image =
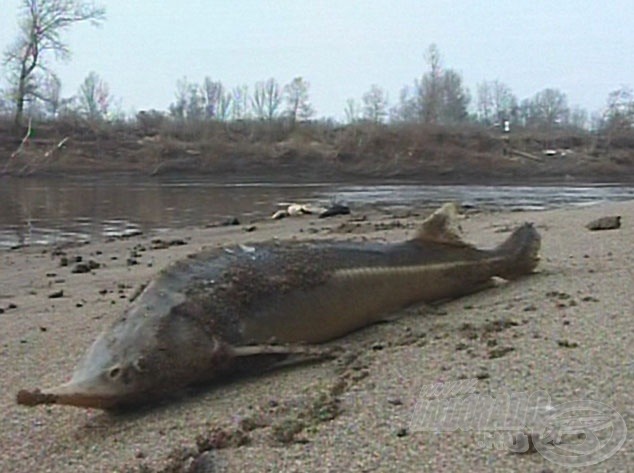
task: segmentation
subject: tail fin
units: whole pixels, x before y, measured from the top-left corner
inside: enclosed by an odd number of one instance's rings
[[[533,272],[539,261],[539,253],[541,242],[541,237],[535,228],[532,223],[525,223],[514,231],[509,238],[495,249],[495,252],[508,257],[508,262],[498,276],[507,279],[514,279]]]

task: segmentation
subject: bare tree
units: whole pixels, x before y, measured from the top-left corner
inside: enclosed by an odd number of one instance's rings
[[[575,106],[570,109],[570,112],[568,118],[568,124],[572,129],[587,130],[590,122],[588,111],[578,106]]]
[[[172,117],[178,120],[184,120],[187,106],[188,94],[187,96],[188,86],[187,78],[185,77],[177,81],[176,86],[175,101],[169,105],[169,112]]]
[[[425,56],[430,69],[428,73],[424,74],[418,86],[419,98],[419,105],[424,123],[435,123],[439,120],[442,95],[442,65],[440,52],[436,44],[431,44],[428,48]]]
[[[205,77],[201,88],[204,102],[204,118],[208,120],[215,119],[217,118],[220,100],[224,93],[224,87],[220,81],[213,81],[210,77]]]
[[[492,89],[490,82],[485,81],[477,85],[476,92],[476,108],[479,121],[485,125],[491,125],[494,121]]]
[[[257,118],[271,121],[277,116],[282,100],[282,96],[280,87],[278,83],[273,77],[264,82],[256,82],[254,94],[252,98],[252,107]]]
[[[77,97],[77,102],[80,113],[90,120],[101,120],[107,117],[112,101],[107,83],[100,78],[98,74],[94,72],[90,72],[81,85]]]
[[[198,121],[203,120],[206,116],[206,99],[205,95],[206,91],[197,84],[189,81],[185,76],[177,82],[176,99],[174,103],[170,104],[169,109],[170,115],[178,120],[185,121]]]
[[[249,102],[248,85],[243,85],[241,86],[237,86],[232,89],[232,102],[231,115],[233,120],[239,120],[248,118],[249,112]]]
[[[187,103],[185,113],[188,121],[201,121],[205,116],[205,102],[202,89],[195,83],[190,83],[187,88]]]
[[[227,121],[229,117],[229,113],[231,109],[232,105],[232,101],[233,97],[231,91],[227,91],[220,96],[217,116],[218,120],[223,121]]]
[[[350,98],[346,101],[346,105],[344,111],[346,119],[346,123],[351,124],[355,123],[359,120],[360,116],[360,106],[354,98]]]
[[[484,125],[491,125],[495,123],[499,123],[504,120],[509,120],[516,115],[517,106],[517,99],[508,86],[497,80],[492,81],[486,81],[477,85],[477,110],[478,118]]]
[[[602,118],[601,123],[606,135],[608,149],[611,147],[614,137],[626,132],[631,132],[634,126],[634,93],[630,87],[625,86],[613,91],[608,95],[607,106]]]
[[[462,78],[459,73],[451,69],[447,69],[442,75],[439,109],[437,115],[439,120],[442,124],[449,125],[455,124],[465,121],[468,115],[467,110],[470,100],[470,95],[468,91],[462,84]]]
[[[285,86],[284,91],[287,107],[287,114],[291,122],[291,126],[294,127],[297,121],[308,120],[315,112],[309,100],[309,95],[308,90],[310,84],[301,77],[295,77],[290,83]]]
[[[57,59],[66,60],[70,58],[70,51],[67,43],[63,41],[62,36],[73,24],[85,21],[98,25],[105,19],[105,8],[97,6],[94,3],[82,0],[21,0],[21,8],[19,20],[19,33],[14,43],[4,53],[4,63],[9,72],[15,106],[15,124],[21,125],[26,101],[36,97],[44,78],[52,74],[45,62],[47,56],[52,55]]]
[[[373,84],[368,92],[365,93],[362,98],[363,104],[363,115],[366,120],[376,123],[380,123],[384,121],[387,115],[388,100],[386,92],[377,85]]]
[[[61,108],[68,99],[64,100],[61,96],[61,91],[62,85],[60,79],[55,75],[51,74],[42,82],[40,98],[44,103],[44,108],[48,116],[52,118],[56,118]]]
[[[417,93],[417,82],[414,87],[408,86],[404,86],[399,93],[399,103],[393,107],[390,112],[390,120],[394,122],[400,121],[401,122],[415,122],[420,120],[422,116],[420,108],[420,104]]]
[[[415,117],[421,122],[429,124],[452,124],[460,122],[467,118],[467,108],[470,101],[470,95],[467,89],[463,86],[462,77],[459,73],[451,69],[443,69],[440,52],[436,45],[432,43],[429,47],[425,56],[429,66],[429,71],[424,74],[420,80],[415,81],[414,87],[415,93],[411,95],[409,89],[403,89],[400,98],[400,107],[395,115],[410,120]]]
[[[630,130],[634,125],[634,91],[629,87],[624,86],[611,92],[608,96],[606,110],[604,114],[606,127],[612,131],[621,130]]]
[[[537,93],[530,101],[530,108],[532,115],[532,122],[539,127],[551,131],[556,125],[561,124],[567,121],[567,117],[569,110],[567,103],[567,98],[565,94],[557,89],[547,88]]]

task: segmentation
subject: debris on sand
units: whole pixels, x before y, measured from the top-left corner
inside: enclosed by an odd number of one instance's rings
[[[319,218],[325,218],[334,216],[339,215],[346,215],[350,214],[350,209],[348,206],[341,204],[335,204],[330,207],[324,211],[319,214]]]

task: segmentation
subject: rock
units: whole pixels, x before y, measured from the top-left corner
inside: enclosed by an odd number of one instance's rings
[[[500,347],[490,350],[488,354],[490,359],[494,359],[499,358],[504,356],[508,353],[515,350],[513,349],[515,348],[508,346],[503,346],[505,347]]]
[[[239,220],[237,217],[233,217],[231,218],[230,218],[221,223],[222,226],[233,226],[240,225],[240,221]]]
[[[621,216],[606,216],[592,221],[587,224],[586,228],[592,231],[603,230],[616,229],[620,228],[621,224]]]
[[[181,239],[174,239],[167,241],[160,239],[155,239],[151,241],[151,249],[155,250],[164,249],[168,248],[172,246],[182,246],[187,244],[187,242]]]
[[[48,298],[54,299],[55,298],[60,298],[64,296],[64,292],[63,290],[59,290],[49,294]]]
[[[95,261],[94,260],[90,260],[86,263],[80,263],[75,266],[70,272],[78,274],[87,273],[94,269],[98,269],[101,265]]]
[[[561,339],[557,341],[558,346],[565,348],[575,348],[579,346],[580,345],[576,342],[567,340],[568,339]]]

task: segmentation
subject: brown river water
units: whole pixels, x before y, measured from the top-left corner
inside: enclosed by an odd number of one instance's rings
[[[399,182],[386,184],[366,183],[323,183],[223,182],[209,178],[155,178],[132,176],[41,178],[13,178],[0,176],[0,250],[35,244],[55,244],[73,241],[100,240],[136,232],[157,233],[173,228],[217,224],[235,217],[242,223],[268,217],[284,202],[311,203],[325,205],[335,201],[349,205],[352,211],[370,205],[385,208],[404,209],[412,207],[430,207],[449,200],[458,201],[473,208],[488,210],[532,210],[568,206],[590,205],[601,202],[634,199],[634,187],[623,185],[496,186],[474,185],[427,185]]]

